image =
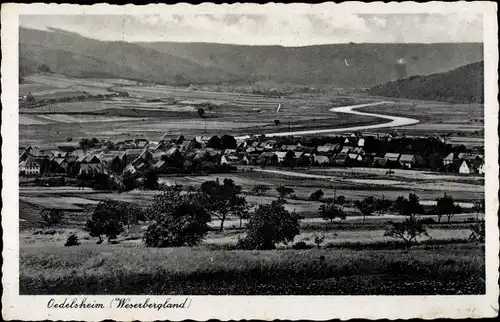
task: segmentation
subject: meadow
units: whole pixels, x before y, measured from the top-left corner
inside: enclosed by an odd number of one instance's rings
[[[410,295],[441,294],[484,294],[484,251],[481,246],[466,244],[460,245],[433,246],[416,248],[409,251],[397,250],[366,251],[362,250],[332,249],[253,251],[211,250],[205,247],[164,249],[146,249],[133,245],[86,245],[75,248],[43,247],[22,247],[20,253],[20,293],[24,295],[50,294],[134,294],[245,295],[257,294],[262,295],[306,295],[311,294],[348,295]]]

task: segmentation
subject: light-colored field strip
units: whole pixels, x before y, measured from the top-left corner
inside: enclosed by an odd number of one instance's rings
[[[397,127],[415,124],[419,122],[419,120],[403,117],[370,113],[355,111],[353,109],[388,104],[392,104],[392,102],[386,101],[379,102],[362,104],[339,107],[331,108],[330,111],[334,112],[343,113],[366,116],[376,117],[390,120],[391,122],[369,125],[348,127],[340,128],[296,131],[286,132],[264,133],[267,137],[291,136],[294,135],[306,135],[339,132],[347,132],[389,127]],[[246,139],[250,137],[249,135],[237,137],[237,139]]]

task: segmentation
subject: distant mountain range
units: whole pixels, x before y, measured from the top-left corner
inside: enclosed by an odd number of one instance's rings
[[[426,76],[414,76],[407,78],[372,87],[369,91],[370,95],[426,100],[445,101],[461,103],[484,103],[484,66],[483,61],[460,67],[444,73],[438,73]]]
[[[168,42],[130,43],[118,41],[101,41],[84,37],[78,34],[56,29],[45,31],[19,28],[20,76],[48,69],[52,72],[78,77],[116,77],[167,84],[252,83],[259,81],[272,81],[283,84],[312,85],[332,85],[338,87],[368,87],[412,75],[424,75],[439,72],[445,72],[460,66],[483,60],[483,47],[481,43],[409,44],[341,44],[298,47],[232,45],[208,43],[174,43]]]

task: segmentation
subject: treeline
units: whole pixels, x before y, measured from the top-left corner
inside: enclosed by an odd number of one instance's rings
[[[442,101],[458,103],[484,103],[483,88],[484,66],[483,61],[460,67],[445,73],[439,73],[426,76],[415,76],[375,86],[369,89],[369,94],[373,95],[389,97],[406,98],[424,100]]]

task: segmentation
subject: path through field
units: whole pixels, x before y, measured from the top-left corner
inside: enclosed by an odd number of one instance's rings
[[[390,122],[368,125],[348,127],[341,128],[325,129],[308,130],[285,132],[267,133],[263,133],[267,137],[291,136],[296,135],[305,135],[326,133],[339,132],[348,132],[380,128],[389,127],[397,127],[415,124],[420,120],[403,117],[355,111],[353,109],[388,104],[393,104],[393,102],[387,101],[382,101],[380,102],[368,103],[331,108],[330,111],[334,112],[368,116],[381,118],[390,120]],[[248,135],[239,137],[236,139],[246,139],[250,137]]]

